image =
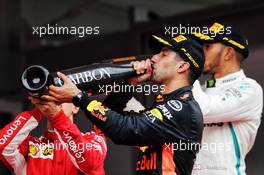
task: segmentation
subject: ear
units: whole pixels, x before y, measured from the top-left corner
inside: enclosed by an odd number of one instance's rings
[[[72,111],[73,115],[77,114],[80,108],[75,106],[74,105]]]
[[[224,53],[224,60],[227,61],[231,60],[234,56],[235,52],[234,48],[231,47],[227,47],[223,50],[225,50]]]
[[[184,61],[180,61],[178,64],[177,69],[178,67],[177,72],[180,73],[187,71],[190,67],[190,64],[189,63]]]

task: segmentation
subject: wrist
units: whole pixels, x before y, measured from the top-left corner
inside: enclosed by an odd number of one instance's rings
[[[45,117],[49,118],[53,118],[57,116],[57,115],[61,113],[62,110],[61,107],[55,107],[57,108],[53,108],[55,109],[49,113],[45,114],[48,115]]]
[[[79,89],[77,87],[73,94],[73,97],[78,95],[80,92],[83,92]]]
[[[74,97],[73,95],[72,102],[76,107],[80,107],[85,98],[87,98],[87,94],[84,92],[79,90],[79,91]]]

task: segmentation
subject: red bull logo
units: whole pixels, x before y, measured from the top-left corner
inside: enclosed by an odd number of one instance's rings
[[[150,154],[150,158],[148,159],[146,155],[143,155],[141,159],[141,160],[138,161],[137,164],[136,170],[138,171],[147,170],[152,170],[157,169],[156,164],[157,164],[156,157],[156,152]]]

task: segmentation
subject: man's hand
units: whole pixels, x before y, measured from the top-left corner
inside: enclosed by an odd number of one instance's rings
[[[49,92],[48,90],[49,96],[42,96],[41,98],[42,100],[51,101],[55,101],[61,103],[70,103],[72,102],[72,98],[78,94],[82,90],[79,90],[75,84],[65,75],[62,73],[58,72],[57,74],[60,79],[61,77],[61,79],[64,83],[62,87],[57,87],[53,85],[49,86]]]
[[[145,81],[150,80],[152,72],[151,62],[150,59],[146,59],[148,60],[138,61],[137,61],[130,63],[132,64],[134,69],[135,69],[137,74],[139,75],[131,78],[130,78],[127,80],[129,84],[136,85]]]
[[[44,116],[49,117],[53,117],[61,111],[62,109],[61,105],[60,105],[53,101],[46,101],[39,98],[35,98],[31,96],[28,97],[28,98],[31,102],[33,104],[42,112]]]

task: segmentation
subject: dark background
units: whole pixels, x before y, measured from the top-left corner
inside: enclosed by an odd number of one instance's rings
[[[244,63],[243,67],[247,75],[257,80],[264,87],[263,71],[264,63],[263,59],[264,55],[264,26],[263,22],[264,16],[264,2],[251,0],[221,0],[217,1],[203,0],[138,0],[134,1],[124,0],[59,0],[55,1],[49,0],[0,0],[0,126],[2,127],[21,111],[28,109],[25,92],[21,89],[20,78],[21,73],[27,65],[38,64],[46,66],[51,70],[60,70],[87,64],[110,58],[150,53],[147,44],[148,37],[152,34],[165,32],[164,26],[194,25],[201,26],[213,20],[220,20],[237,26],[245,33],[249,40],[250,50],[250,56]],[[134,175],[136,153],[134,147],[118,146],[109,141],[108,156],[106,162],[106,174],[115,175]],[[33,27],[54,23],[63,26],[100,26],[100,35],[89,35],[83,38],[70,35],[45,36],[41,38],[32,35]],[[264,145],[263,125],[261,125],[258,134],[255,145],[247,157],[247,173],[253,175],[262,175],[264,171],[264,153],[261,149]],[[89,131],[90,124],[81,113],[75,120],[82,131]],[[41,135],[45,128],[45,119],[33,133],[35,135]],[[7,175],[8,171],[0,166],[0,175]]]

